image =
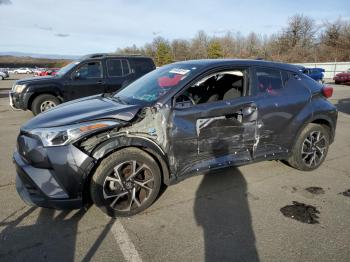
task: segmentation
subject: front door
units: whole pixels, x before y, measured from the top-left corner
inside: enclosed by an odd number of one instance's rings
[[[199,81],[200,84],[190,87],[178,97],[173,110],[171,118],[171,127],[169,131],[169,141],[172,149],[170,159],[172,171],[179,176],[183,176],[192,173],[245,163],[251,161],[256,138],[258,109],[249,96],[244,96],[247,89],[247,71],[234,69],[216,73],[212,79],[210,75],[203,80]]]
[[[105,80],[102,66],[101,61],[91,61],[82,64],[71,74],[71,78],[65,82],[64,95],[66,100],[71,100],[93,95],[105,93]]]

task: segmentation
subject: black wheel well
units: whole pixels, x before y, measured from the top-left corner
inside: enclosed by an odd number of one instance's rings
[[[316,119],[311,122],[311,123],[320,125],[326,128],[327,129],[328,129],[330,137],[331,135],[331,140],[333,136],[332,131],[332,127],[329,121],[328,121],[324,119]]]
[[[161,171],[162,175],[161,174],[162,184],[165,185],[169,185],[170,183],[169,178],[170,180],[170,172],[167,164],[159,154],[153,150],[147,147],[134,145],[129,145],[131,146],[122,146],[115,149],[107,153],[97,161],[84,180],[83,193],[83,199],[84,203],[89,203],[90,200],[91,202],[90,190],[89,190],[92,177],[95,172],[95,171],[100,164],[102,160],[106,158],[110,155],[120,150],[127,148],[136,148],[140,149],[151,156],[155,161],[159,167]]]
[[[28,101],[28,106],[27,106],[30,111],[32,108],[32,104],[35,98],[36,98],[41,95],[47,95],[45,94],[55,96],[57,98],[62,102],[62,101],[56,93],[52,92],[47,92],[46,91],[42,92],[36,93],[31,96]]]

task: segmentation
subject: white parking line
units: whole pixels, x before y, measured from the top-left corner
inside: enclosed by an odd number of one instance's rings
[[[124,257],[127,262],[142,262],[142,260],[134,245],[130,239],[126,231],[118,218],[113,224],[111,231],[118,245],[123,254]]]

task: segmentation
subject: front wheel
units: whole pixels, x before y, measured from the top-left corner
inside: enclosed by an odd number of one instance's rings
[[[137,148],[125,148],[114,153],[104,159],[96,170],[91,180],[90,191],[91,197],[94,203],[105,213],[112,217],[123,216],[130,216],[138,213],[144,210],[154,202],[159,193],[161,184],[161,173],[158,165],[154,159],[148,154],[142,150]]]
[[[58,98],[52,95],[47,94],[43,94],[38,96],[34,99],[32,104],[31,109],[34,115],[37,115],[50,109],[60,104],[60,102]]]
[[[297,139],[292,152],[292,155],[288,161],[290,165],[297,169],[305,171],[311,171],[319,167],[323,162],[328,152],[330,137],[330,133],[327,127],[317,124],[311,123],[306,126]]]

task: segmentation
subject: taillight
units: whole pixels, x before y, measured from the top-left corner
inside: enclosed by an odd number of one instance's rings
[[[331,97],[333,93],[333,87],[328,86],[324,86],[322,89],[322,91],[323,95],[327,98]]]

